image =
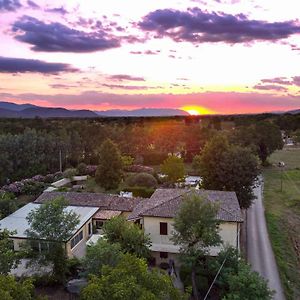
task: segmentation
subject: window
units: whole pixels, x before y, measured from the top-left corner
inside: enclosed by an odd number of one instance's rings
[[[80,231],[75,237],[71,239],[71,249],[75,247],[83,238],[83,231]]]
[[[90,236],[92,233],[92,223],[89,223],[88,226],[88,235]]]
[[[166,252],[160,252],[160,258],[167,259],[168,257],[168,253]]]
[[[168,235],[168,226],[167,226],[168,224],[164,222],[160,222],[160,235]]]
[[[96,227],[97,229],[101,229],[104,223],[103,221],[97,220],[96,221]]]

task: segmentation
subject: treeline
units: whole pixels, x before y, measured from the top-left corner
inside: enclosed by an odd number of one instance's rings
[[[252,148],[264,163],[269,154],[276,149],[282,147],[279,129],[288,130],[297,130],[300,126],[300,115],[279,116],[267,115],[236,116],[192,117],[150,118],[109,118],[87,119],[0,119],[0,185],[34,175],[52,173],[59,170],[61,152],[63,169],[76,166],[81,162],[91,165],[99,165],[99,149],[104,140],[108,138],[115,142],[123,155],[129,155],[135,159],[135,163],[149,165],[161,164],[169,154],[180,154],[186,162],[191,162],[194,156],[199,154],[206,142],[218,131],[222,130],[230,135],[231,142]]]

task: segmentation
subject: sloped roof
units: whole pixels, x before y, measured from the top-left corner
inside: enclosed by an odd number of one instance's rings
[[[176,214],[183,200],[183,196],[190,193],[195,193],[207,199],[212,202],[219,203],[220,207],[217,216],[220,221],[235,222],[243,222],[239,205],[235,192],[216,191],[206,190],[178,189],[157,189],[149,199],[145,199],[139,203],[137,205],[133,211],[129,216],[128,219],[136,219],[145,216],[160,217],[173,218]]]
[[[0,221],[0,230],[7,229],[10,231],[16,232],[11,237],[25,238],[27,237],[26,230],[30,228],[28,221],[26,218],[30,212],[40,207],[40,204],[36,203],[28,203],[10,215],[1,220]],[[65,210],[69,212],[71,211],[76,213],[79,217],[79,223],[73,233],[74,234],[98,211],[98,207],[87,207],[71,206],[67,206]]]
[[[111,210],[126,211],[131,212],[141,200],[141,198],[137,198],[133,197],[131,198],[125,197],[121,197],[116,195],[112,195],[101,193],[72,192],[45,192],[38,197],[35,201],[35,203],[44,203],[52,200],[59,197],[63,197],[68,201],[69,205],[78,206],[88,206],[97,207],[104,210]]]
[[[92,217],[95,219],[108,220],[112,218],[120,215],[121,213],[121,211],[109,210],[100,210]]]

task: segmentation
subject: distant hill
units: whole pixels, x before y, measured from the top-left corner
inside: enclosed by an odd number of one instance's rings
[[[293,114],[300,114],[300,109],[296,109],[296,110],[287,111],[286,113]]]
[[[16,111],[20,111],[28,108],[38,107],[37,106],[30,104],[17,104],[9,102],[3,102],[5,101],[1,102],[0,103],[0,109],[4,109]]]
[[[21,104],[21,105],[13,103],[5,102],[0,102],[0,118],[36,118],[34,117],[46,118],[95,118],[99,116],[95,112],[88,110],[70,110],[63,108],[53,108],[41,107],[29,104]]]
[[[153,117],[166,116],[186,116],[190,115],[186,112],[182,110],[178,109],[164,108],[160,109],[156,108],[140,108],[142,109],[130,110],[115,110],[99,111],[95,111],[99,116],[112,117],[150,117],[155,116]]]

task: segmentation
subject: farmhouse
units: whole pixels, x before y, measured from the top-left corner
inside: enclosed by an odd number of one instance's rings
[[[212,256],[216,256],[225,244],[232,246],[238,249],[240,248],[240,242],[239,237],[240,225],[243,220],[241,216],[241,212],[237,198],[234,192],[200,190],[182,189],[157,189],[151,197],[139,203],[128,217],[128,220],[138,221],[144,229],[146,234],[150,235],[152,243],[151,247],[152,255],[155,260],[155,264],[166,262],[170,259],[176,261],[179,251],[179,246],[173,244],[171,239],[173,228],[173,219],[179,209],[182,202],[185,196],[191,193],[195,193],[211,202],[218,203],[219,207],[217,218],[220,222],[220,235],[223,241],[223,245],[209,249]]]
[[[21,243],[27,239],[26,231],[29,227],[26,217],[30,211],[37,208],[43,203],[50,201],[58,197],[63,197],[69,202],[68,210],[72,210],[79,215],[80,222],[73,234],[65,243],[68,256],[81,258],[85,255],[86,246],[101,236],[101,230],[103,223],[112,218],[120,215],[125,217],[129,221],[139,224],[150,237],[152,244],[150,248],[152,254],[153,262],[157,264],[170,261],[169,259],[177,260],[179,251],[179,247],[173,244],[171,239],[173,228],[173,219],[180,207],[185,195],[195,193],[212,202],[218,203],[219,207],[217,218],[220,222],[220,234],[224,245],[210,249],[210,255],[216,255],[226,243],[240,249],[239,232],[240,225],[242,221],[241,212],[235,192],[231,192],[185,189],[177,189],[157,189],[151,197],[146,199],[134,197],[130,198],[100,193],[56,192],[45,192],[36,199],[34,203],[30,203],[21,208],[14,213],[0,221],[0,229],[6,228],[11,231],[16,231],[11,237],[14,243],[14,249],[18,252]],[[47,246],[47,241],[37,241],[36,246],[40,252]]]

